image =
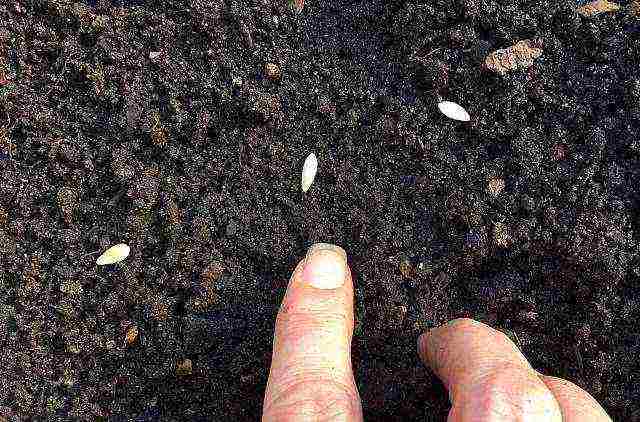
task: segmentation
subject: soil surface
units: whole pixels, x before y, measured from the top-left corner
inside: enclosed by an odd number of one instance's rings
[[[416,338],[424,331],[455,317],[470,316],[497,327],[513,338],[537,370],[572,380],[597,398],[615,420],[640,421],[640,70],[640,5],[621,1],[621,9],[589,17],[577,13],[578,2],[566,0],[308,0],[301,11],[285,0],[157,0],[139,1],[3,0],[0,7],[0,415],[9,420],[258,421],[270,363],[273,323],[291,271],[313,241],[335,242],[348,250],[357,288],[357,319],[353,361],[367,421],[445,421],[449,405],[445,389],[417,359]],[[487,55],[525,40],[543,53],[502,73],[485,65]],[[97,267],[94,261],[103,250],[120,242],[131,246],[131,255],[119,264]],[[312,189],[302,195],[299,176],[305,157],[315,151],[320,167]],[[456,101],[472,115],[468,123],[448,119],[435,107],[440,100]]]

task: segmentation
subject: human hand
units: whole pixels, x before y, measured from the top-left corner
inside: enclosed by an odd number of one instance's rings
[[[329,244],[316,244],[311,247],[305,259],[298,264],[291,278],[277,318],[274,337],[272,364],[263,405],[263,422],[339,421],[346,422],[359,422],[363,420],[361,403],[352,372],[351,357],[351,343],[354,327],[353,284],[344,249]],[[533,369],[519,350],[505,335],[481,323],[468,319],[457,319],[423,334],[418,340],[418,354],[443,382],[449,393],[452,404],[448,422],[544,421],[549,422],[611,422],[609,416],[588,393],[568,381],[540,374]]]

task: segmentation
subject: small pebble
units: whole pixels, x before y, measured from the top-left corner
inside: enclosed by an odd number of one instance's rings
[[[280,70],[277,64],[273,63],[267,63],[265,66],[265,75],[270,79],[275,80],[280,78]]]
[[[138,327],[135,325],[131,325],[128,329],[126,335],[126,340],[127,344],[131,345],[135,342],[138,337],[139,331],[138,332]]]
[[[311,153],[306,159],[303,167],[302,174],[302,178],[301,183],[302,191],[306,193],[310,187],[313,183],[317,172],[318,166],[318,162],[316,157],[314,153]]]
[[[185,359],[181,362],[178,362],[176,368],[176,374],[180,376],[187,376],[192,374],[192,361],[189,359]]]
[[[123,261],[125,259],[129,256],[130,252],[130,247],[125,244],[118,244],[111,247],[104,252],[101,256],[97,258],[96,263],[98,266],[107,265]]]
[[[493,235],[495,241],[498,246],[503,248],[507,248],[511,245],[511,240],[507,226],[501,222],[495,223]]]
[[[410,261],[407,257],[401,257],[399,265],[399,269],[402,275],[407,278],[411,278],[411,277],[413,273],[413,269],[412,265]]]
[[[441,112],[450,119],[467,122],[470,121],[470,116],[466,110],[463,107],[456,103],[448,101],[442,101],[438,103],[438,107]]]
[[[559,161],[564,159],[567,153],[567,149],[566,145],[562,144],[558,143],[560,144],[555,144],[552,149],[552,156],[554,161]]]
[[[489,180],[487,190],[489,194],[495,197],[499,195],[504,189],[505,187],[505,183],[504,179],[495,177],[490,179]]]

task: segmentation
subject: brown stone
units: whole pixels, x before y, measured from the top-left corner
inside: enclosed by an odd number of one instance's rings
[[[139,334],[138,327],[135,325],[131,325],[128,329],[126,335],[126,340],[127,344],[132,345],[137,339]]]
[[[270,79],[274,80],[279,79],[281,75],[280,70],[277,64],[273,63],[267,63],[265,66],[265,75]]]
[[[499,195],[504,189],[505,187],[505,183],[504,179],[495,177],[489,179],[488,184],[487,190],[489,194],[495,197]]]
[[[176,370],[176,374],[180,376],[186,376],[191,375],[193,370],[192,365],[192,361],[189,359],[185,359],[182,361],[177,363]]]

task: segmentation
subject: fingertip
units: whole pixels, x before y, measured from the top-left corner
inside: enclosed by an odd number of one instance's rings
[[[424,363],[440,377],[447,375],[440,373],[439,369],[443,366],[447,366],[446,359],[449,354],[457,350],[461,350],[466,347],[468,342],[474,342],[474,338],[480,341],[490,333],[495,331],[490,327],[482,323],[469,318],[457,318],[437,327],[433,328],[422,334],[418,338],[418,353]]]
[[[303,281],[309,285],[318,289],[323,289],[327,290],[339,288],[344,284],[347,277],[347,255],[343,248],[336,245],[325,243],[316,243],[309,248],[305,260],[302,276]]]

